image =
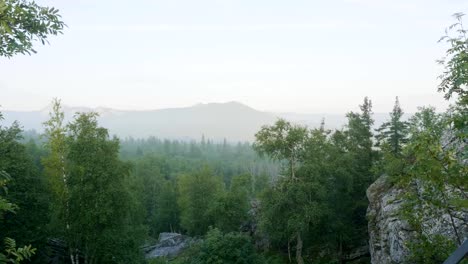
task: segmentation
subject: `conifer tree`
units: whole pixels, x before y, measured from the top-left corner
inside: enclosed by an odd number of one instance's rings
[[[408,139],[408,122],[402,120],[403,115],[404,113],[400,106],[399,101],[397,96],[393,110],[390,114],[390,120],[382,124],[379,129],[377,129],[378,134],[376,137],[380,146],[384,148],[389,148],[389,152],[395,155],[400,155],[402,150],[403,144],[407,143]]]

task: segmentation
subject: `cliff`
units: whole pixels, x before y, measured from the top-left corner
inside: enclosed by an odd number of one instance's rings
[[[369,206],[367,211],[369,238],[369,248],[371,256],[371,263],[380,264],[391,264],[405,263],[409,254],[407,243],[414,239],[415,234],[408,222],[401,217],[400,210],[404,201],[402,195],[405,191],[391,184],[388,176],[384,175],[375,181],[367,190],[367,196],[369,200]],[[426,217],[422,226],[428,234],[439,234],[453,241],[458,241],[453,225],[460,236],[465,241],[468,237],[468,213],[465,211],[456,212],[456,217],[450,217],[449,215],[442,213],[437,217]],[[454,223],[451,223],[452,219]]]

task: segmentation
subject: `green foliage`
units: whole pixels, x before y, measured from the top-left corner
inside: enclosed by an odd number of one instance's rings
[[[372,168],[374,163],[377,159],[377,153],[374,149],[372,126],[374,122],[372,115],[372,105],[371,100],[365,97],[362,105],[360,105],[361,113],[355,113],[351,112],[347,115],[348,119],[348,129],[344,131],[345,140],[341,143],[342,151],[348,154],[352,160],[349,169],[352,179],[353,189],[351,193],[351,198],[354,202],[353,209],[355,218],[352,220],[363,229],[361,234],[366,235],[367,228],[363,228],[366,224],[365,216],[367,207],[367,199],[365,195],[368,186],[374,181],[376,177],[373,173]]]
[[[239,193],[244,193],[246,196],[251,197],[253,196],[255,192],[255,188],[254,177],[250,174],[240,174],[242,175],[237,175],[232,178],[231,180],[230,189],[232,192]]]
[[[13,239],[8,237],[4,237],[4,248],[0,254],[0,263],[20,263],[24,260],[29,260],[35,253],[36,249],[29,245],[21,248],[17,248],[16,241]],[[9,201],[4,197],[8,192],[7,184],[12,178],[8,173],[0,169],[0,219],[4,221],[4,215],[7,213],[13,214],[18,209],[17,205]],[[18,133],[17,125],[15,125],[11,128],[2,128],[0,125],[1,145],[3,148],[6,145],[12,145],[17,137],[17,131]],[[7,161],[5,157],[0,156],[3,164]],[[0,112],[0,121],[3,117]],[[9,135],[9,137],[5,137],[5,135]],[[8,152],[4,150],[4,154]]]
[[[372,120],[372,102],[366,97],[359,113],[349,112],[347,129],[331,134],[322,127],[311,131],[304,127],[294,126],[283,120],[279,120],[274,126],[265,126],[257,135],[257,139],[254,145],[259,152],[271,155],[276,158],[288,160],[288,168],[283,171],[284,176],[276,181],[274,185],[268,188],[261,197],[260,226],[263,232],[267,234],[274,247],[291,249],[291,244],[295,245],[296,259],[301,264],[302,246],[314,259],[325,258],[332,260],[342,258],[346,251],[366,243],[367,235],[367,222],[365,218],[367,206],[366,190],[374,178],[372,168],[377,156],[373,147]],[[335,252],[330,256],[324,256],[324,252]]]
[[[66,139],[67,128],[64,122],[64,114],[61,110],[61,101],[55,98],[52,103],[52,111],[49,115],[49,120],[43,123],[45,132],[43,136],[46,140],[44,144],[44,148],[47,152],[47,155],[42,157],[41,162],[44,168],[44,174],[46,177],[51,197],[50,206],[52,210],[51,215],[51,229],[54,230],[54,235],[61,237],[66,236],[69,214],[68,206],[69,194],[67,181],[68,173],[68,168],[66,163],[66,159],[68,152],[68,147],[65,141]]]
[[[465,15],[461,13],[457,13],[453,15],[457,21],[455,24],[451,25],[444,36],[438,41],[444,41],[449,43],[450,47],[446,52],[446,57],[439,61],[440,64],[444,65],[445,69],[443,73],[440,77],[441,81],[438,90],[445,93],[444,97],[449,100],[454,94],[458,96],[458,103],[462,105],[468,105],[468,91],[467,87],[468,81],[468,45],[467,30],[464,28],[462,18]],[[450,35],[450,33],[454,33],[454,35]]]
[[[4,237],[4,248],[0,254],[0,264],[13,263],[18,264],[25,260],[29,260],[36,252],[36,248],[32,248],[32,245],[25,246],[21,248],[17,248],[16,241],[8,237]],[[0,171],[0,191],[4,191],[0,195],[0,219],[3,219],[5,213],[15,213],[15,210],[19,208],[14,204],[5,199],[4,196],[7,192],[7,183],[12,179],[5,171]],[[1,112],[0,114],[0,120],[1,118]]]
[[[410,264],[439,264],[444,262],[448,257],[456,248],[455,244],[449,239],[441,235],[433,235],[429,236],[425,235],[419,237],[419,239],[412,241],[407,245],[410,253],[406,262],[406,263]]]
[[[347,126],[347,130],[344,131],[344,135],[347,139],[342,146],[352,155],[356,162],[354,170],[359,175],[363,181],[358,182],[357,184],[361,184],[361,187],[366,186],[372,181],[370,169],[375,158],[375,151],[373,151],[373,139],[372,126],[374,122],[372,118],[372,102],[366,96],[362,105],[360,105],[361,113],[351,112],[347,114],[348,121]]]
[[[241,263],[250,264],[265,263],[263,259],[257,254],[249,237],[240,233],[235,232],[224,234],[219,229],[210,229],[206,235],[200,247],[199,251],[190,262],[192,264],[219,264],[230,263],[243,264]]]
[[[149,235],[155,238],[159,237],[159,233],[179,230],[179,211],[177,205],[177,192],[174,180],[170,179],[167,159],[158,155],[145,155],[136,161],[133,172],[137,186],[138,199],[143,206],[145,211],[145,223],[149,228]]]
[[[231,181],[230,190],[226,190],[219,193],[215,199],[211,204],[209,210],[209,214],[214,218],[214,226],[224,232],[228,232],[239,231],[240,227],[248,221],[248,212],[250,208],[249,202],[253,197],[253,193],[252,186],[253,184],[251,175],[247,174],[241,174],[233,177]]]
[[[155,227],[155,233],[158,233],[166,231],[174,231],[180,229],[180,223],[179,217],[180,213],[177,204],[177,188],[176,184],[172,181],[168,180],[161,181],[161,189],[159,193],[156,193],[158,197],[155,217],[154,221]]]
[[[405,171],[406,177],[403,177],[402,182],[407,184],[409,182],[416,179],[420,179],[432,186],[431,190],[438,190],[445,193],[444,184],[453,185],[463,189],[466,184],[464,180],[467,175],[464,167],[458,160],[456,153],[456,146],[447,145],[443,146],[442,137],[446,131],[447,117],[441,115],[436,113],[434,108],[421,108],[410,120],[410,127],[411,135],[410,142],[404,150],[408,169]]]
[[[5,246],[5,254],[1,253],[0,254],[0,263],[6,263],[4,264],[11,263],[18,264],[24,261],[29,260],[35,254],[36,250],[36,249],[31,247],[31,245],[25,246],[21,248],[17,248],[16,241],[13,239],[9,238],[5,238],[4,242]]]
[[[49,154],[44,160],[45,173],[49,178],[56,202],[53,208],[58,221],[52,223],[60,231],[56,233],[64,238],[70,248],[71,258],[78,258],[78,252],[90,263],[138,263],[142,257],[139,250],[145,231],[140,219],[134,218],[137,213],[134,204],[137,200],[129,193],[133,186],[129,184],[130,165],[118,159],[119,141],[115,138],[110,139],[107,130],[98,126],[96,113],[78,113],[73,121],[65,127],[63,123],[63,115],[59,101],[55,100],[51,119],[45,123]]]
[[[69,199],[69,222],[70,233],[69,242],[72,247],[80,249],[85,255],[99,263],[103,263],[113,258],[126,263],[136,262],[132,258],[138,255],[138,241],[134,241],[136,237],[130,221],[129,211],[132,206],[125,182],[125,178],[129,176],[129,166],[118,159],[119,141],[115,138],[109,139],[107,130],[98,126],[95,113],[77,114],[74,121],[68,125],[70,133],[66,140],[69,151],[67,158],[70,170],[68,181]]]
[[[292,125],[292,124],[282,119],[279,119],[274,126],[263,126],[261,130],[255,134],[256,140],[253,148],[260,154],[266,154],[275,159],[282,160],[287,160],[289,164],[289,177],[295,179],[295,172],[297,164],[301,160],[304,149],[304,144],[307,140],[308,131],[305,127]]]
[[[286,241],[289,249],[289,241],[296,240],[296,260],[302,264],[302,256],[303,236],[317,227],[326,210],[324,201],[325,193],[324,185],[319,173],[306,164],[311,164],[306,157],[309,153],[310,146],[321,140],[326,139],[323,135],[324,131],[318,130],[312,133],[304,127],[294,126],[283,120],[279,120],[272,126],[265,126],[256,136],[255,148],[262,153],[268,154],[280,159],[287,159],[290,167],[285,171],[286,177],[280,178],[276,184],[266,190],[261,198],[261,206],[260,227],[271,238],[272,242],[280,245]]]
[[[10,127],[4,127],[0,126],[0,170],[2,174],[1,184],[5,191],[5,198],[1,197],[0,207],[2,211],[2,217],[0,221],[0,239],[3,240],[8,237],[12,237],[20,244],[33,244],[41,250],[44,248],[46,234],[45,229],[48,220],[48,208],[47,204],[48,196],[44,181],[39,171],[28,154],[24,145],[19,142],[21,138],[21,130],[16,122]],[[5,184],[9,180],[8,192],[7,194]]]
[[[190,171],[174,177],[175,166],[171,161],[175,158],[161,154],[144,154],[141,158],[137,159],[134,167],[133,174],[138,187],[138,199],[143,203],[146,213],[145,219],[150,231],[150,236],[157,238],[160,232],[173,232],[181,229],[179,221],[182,221],[182,229],[187,231],[191,234],[203,235],[210,225],[216,226],[225,232],[238,231],[242,223],[246,221],[249,208],[249,201],[253,196],[256,188],[263,188],[262,177],[254,183],[251,174],[236,175],[232,177],[229,190],[225,190],[222,178],[214,175],[213,169],[206,167],[200,168],[192,165],[187,169]],[[171,144],[166,144],[168,149]]]
[[[466,209],[463,202],[458,202],[466,199],[463,193],[468,187],[466,180],[468,176],[468,170],[458,159],[455,149],[449,145],[443,146],[442,136],[447,133],[448,118],[435,112],[435,108],[422,108],[410,120],[410,138],[409,142],[402,152],[404,165],[398,176],[396,183],[403,187],[406,191],[404,198],[404,203],[401,210],[401,214],[408,222],[415,231],[415,240],[407,245],[411,253],[409,263],[441,263],[456,247],[454,241],[459,245],[462,241],[457,228],[454,224],[454,219],[457,211],[461,211]],[[449,219],[447,223],[454,235],[456,241],[428,232],[433,226],[425,220],[443,221],[442,215]],[[450,190],[446,187],[450,186]]]
[[[362,238],[365,238],[367,229],[365,216],[368,202],[365,194],[368,186],[376,179],[372,169],[378,155],[374,148],[372,128],[374,121],[372,117],[372,105],[371,100],[365,97],[362,105],[360,105],[361,113],[355,113],[351,112],[347,114],[348,119],[347,130],[342,131],[343,135],[337,135],[337,141],[342,151],[350,160],[348,169],[352,187],[349,198],[353,200],[352,211],[353,222],[361,229]]]
[[[169,260],[168,260],[164,257],[158,257],[160,258],[155,258],[151,259],[146,263],[150,264],[165,264],[169,263]],[[174,262],[170,262],[172,264],[178,263],[178,261],[172,261]]]
[[[390,114],[390,121],[385,122],[381,126],[377,131],[379,134],[375,137],[378,141],[379,145],[385,152],[389,152],[394,155],[400,155],[402,150],[403,144],[407,143],[408,129],[408,122],[401,120],[403,116],[403,111],[400,106],[399,101],[397,96],[393,110]]]
[[[442,80],[439,86],[439,92],[445,92],[445,99],[450,99],[455,94],[458,98],[455,106],[451,107],[449,111],[450,117],[449,121],[456,133],[456,138],[461,142],[465,142],[468,137],[468,45],[467,30],[464,28],[462,18],[465,15],[461,13],[456,13],[454,16],[458,22],[449,27],[445,35],[439,40],[449,42],[450,47],[446,52],[446,57],[438,62],[446,67],[440,78]],[[460,153],[461,158],[466,159],[468,158],[468,152],[465,147],[464,153]]]
[[[250,143],[242,143],[232,144],[225,141],[216,143],[209,140],[203,145],[199,142],[192,141],[192,142],[173,140],[161,140],[154,137],[150,137],[146,139],[138,139],[128,138],[122,141],[121,146],[120,157],[125,160],[133,161],[136,163],[135,170],[138,170],[138,164],[139,160],[152,159],[158,160],[154,167],[159,166],[159,172],[164,178],[174,180],[179,174],[189,174],[201,169],[205,166],[209,166],[217,175],[221,176],[226,185],[230,184],[232,177],[242,174],[250,174],[255,187],[256,192],[265,187],[269,180],[276,175],[278,168],[277,163],[266,158],[259,157],[255,152]]]
[[[247,192],[244,190],[235,189],[230,191],[220,192],[215,199],[210,205],[208,214],[214,219],[214,226],[221,230],[223,232],[227,232],[238,231],[243,223],[247,221],[248,217],[249,203]]]
[[[3,197],[8,191],[7,184],[11,179],[11,177],[4,171],[0,171],[0,191],[4,193],[1,194],[3,194],[0,198],[0,219],[3,219],[3,216],[5,212],[7,212],[14,213],[18,206],[10,202],[5,198]]]
[[[212,204],[223,190],[223,184],[221,179],[213,174],[213,173],[207,166],[191,175],[181,175],[177,178],[178,194],[178,203],[180,210],[180,217],[181,227],[185,229],[190,235],[203,235],[208,231],[208,227],[214,224],[214,220],[210,213],[210,208]]]
[[[397,96],[393,110],[390,114],[390,120],[382,124],[381,127],[375,131],[379,133],[376,135],[377,145],[381,151],[381,158],[377,160],[374,164],[373,172],[377,175],[386,174],[391,176],[391,179],[396,179],[401,174],[404,167],[404,162],[402,159],[402,150],[408,142],[409,130],[409,122],[401,120],[404,114],[401,108]]]
[[[11,57],[16,54],[26,54],[37,53],[33,47],[33,43],[38,41],[45,45],[50,35],[56,35],[62,32],[65,26],[64,22],[62,22],[58,10],[52,7],[44,7],[37,5],[34,1],[18,0],[0,0],[0,56]]]
[[[468,127],[467,113],[468,55],[468,42],[462,20],[463,14],[457,12],[454,16],[458,22],[450,27],[440,41],[446,41],[451,45],[446,53],[447,57],[440,61],[445,67],[439,87],[439,92],[444,92],[447,100],[457,95],[457,103],[444,114],[438,114],[433,107],[423,107],[410,119],[408,128],[409,136],[407,144],[403,146],[400,156],[393,155],[389,158],[384,156],[384,171],[392,177],[393,181],[406,191],[403,196],[403,203],[400,213],[415,232],[415,238],[406,245],[410,252],[408,263],[442,263],[454,249],[464,241],[455,223],[458,217],[457,212],[466,210],[467,206],[465,193],[468,186],[468,170],[463,161],[467,158],[466,143]],[[451,229],[452,237],[444,237],[438,234],[432,234],[431,230],[437,222],[441,222]],[[454,30],[455,36],[450,35]]]

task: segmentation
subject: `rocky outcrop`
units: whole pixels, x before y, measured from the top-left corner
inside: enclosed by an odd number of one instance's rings
[[[144,248],[145,256],[147,259],[161,257],[173,258],[179,255],[184,249],[188,248],[193,240],[192,238],[176,233],[161,233],[157,244],[152,246],[148,246]]]
[[[372,263],[402,263],[407,254],[404,242],[409,239],[410,233],[410,228],[408,223],[399,218],[398,213],[402,202],[399,197],[402,191],[391,187],[386,176],[382,176],[367,189],[367,196],[369,200],[369,205],[367,213],[369,238],[369,247]]]
[[[388,177],[384,175],[375,181],[367,190],[367,196],[369,200],[369,205],[367,213],[369,237],[369,248],[371,256],[371,262],[377,264],[392,264],[404,263],[409,254],[406,244],[415,237],[415,233],[407,222],[400,215],[400,209],[403,203],[402,195],[404,191],[396,187],[391,185]],[[468,212],[457,212],[454,218],[442,213],[438,218],[433,217],[427,218],[423,224],[426,233],[433,234],[440,234],[453,240],[457,241],[453,226],[455,226],[459,236],[463,240],[468,238]],[[453,219],[454,224],[450,223]]]
[[[270,242],[266,234],[260,231],[258,227],[260,212],[260,201],[256,199],[250,200],[250,208],[248,212],[248,220],[241,225],[240,230],[242,232],[249,234],[249,236],[253,238],[254,243],[257,250],[268,250]]]

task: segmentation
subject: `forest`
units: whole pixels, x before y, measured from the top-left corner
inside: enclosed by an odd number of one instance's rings
[[[372,99],[365,96],[357,111],[347,112],[347,124],[338,130],[325,129],[326,120],[318,127],[307,127],[282,119],[257,131],[254,142],[216,141],[201,135],[199,140],[172,140],[154,137],[142,138],[117,138],[98,123],[98,113],[78,111],[70,122],[66,123],[61,100],[56,99],[41,132],[25,131],[20,123],[2,124],[3,116],[0,112],[0,263],[174,263],[299,263],[371,263],[369,248],[368,188],[383,175],[389,178],[389,185],[404,189],[404,203],[399,213],[414,232],[414,238],[405,246],[411,251],[404,263],[442,263],[467,237],[453,224],[467,208],[468,168],[466,164],[468,157],[468,42],[462,22],[463,14],[455,14],[456,23],[441,40],[449,44],[438,89],[442,96],[454,102],[448,110],[442,111],[430,106],[422,106],[408,118],[403,118],[404,111],[398,97],[392,98],[394,105],[385,123],[377,128],[374,124]],[[57,10],[21,0],[0,1],[0,56],[13,59],[16,54],[35,54],[34,45],[46,42],[49,36],[60,34],[65,26]],[[178,233],[190,238],[187,247],[175,257],[147,258],[145,249],[157,243],[161,233]],[[425,232],[424,219],[442,213],[451,218],[455,240],[442,235]]]

